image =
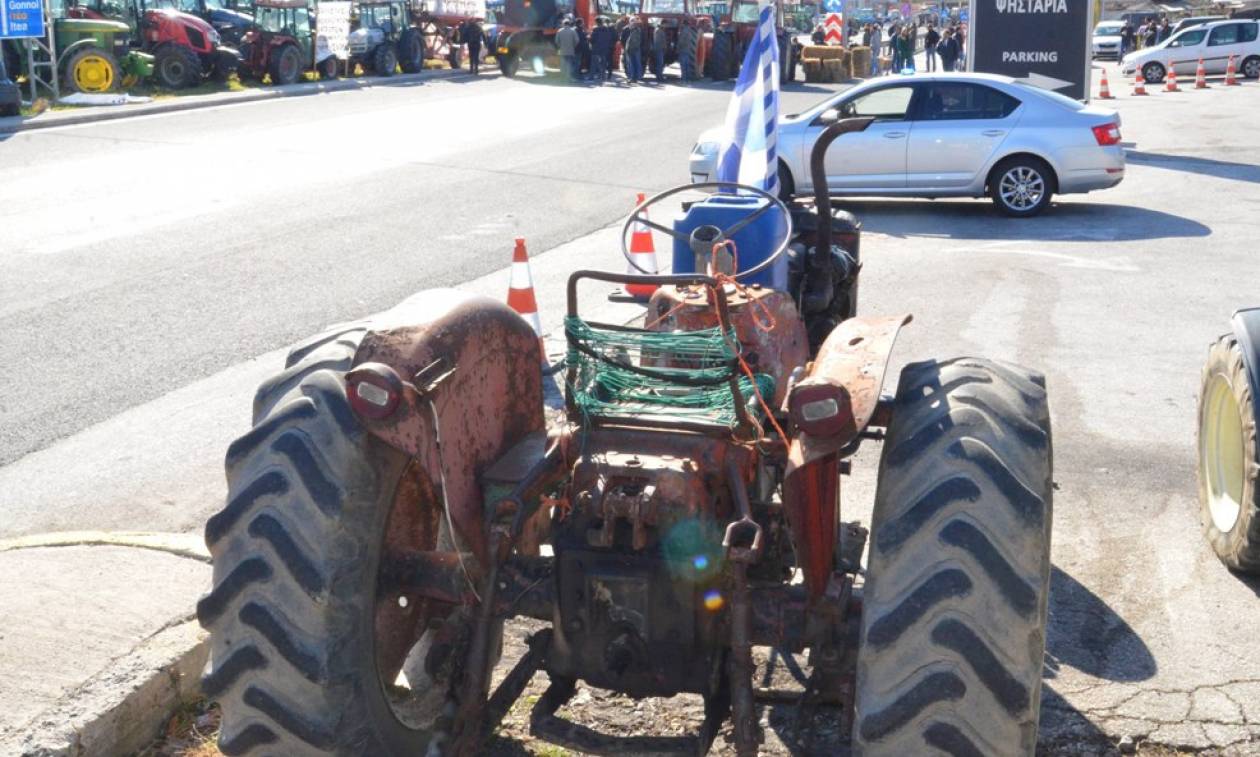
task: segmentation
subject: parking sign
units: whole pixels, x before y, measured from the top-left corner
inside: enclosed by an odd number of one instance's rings
[[[45,29],[43,0],[0,0],[0,38],[36,38],[45,36]]]
[[[971,0],[967,58],[969,70],[1005,75],[1082,100],[1088,99],[1090,90],[1092,13],[1091,3],[1081,0]]]

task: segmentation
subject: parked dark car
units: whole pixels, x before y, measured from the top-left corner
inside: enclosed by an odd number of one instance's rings
[[[10,78],[4,63],[4,56],[0,56],[0,117],[17,116],[20,112],[21,98],[19,86]]]

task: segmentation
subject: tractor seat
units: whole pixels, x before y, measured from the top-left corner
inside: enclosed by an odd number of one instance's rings
[[[765,416],[756,394],[766,398],[774,397],[775,380],[767,374],[755,374],[753,379],[740,370],[738,341],[733,331],[725,336],[718,327],[697,331],[662,332],[587,322],[574,315],[565,319],[568,370],[567,393],[569,407],[577,411],[581,421],[596,419],[643,422],[665,427],[680,424],[708,426],[721,430],[734,430],[739,424],[738,402],[758,422]],[[739,392],[732,391],[732,378]]]

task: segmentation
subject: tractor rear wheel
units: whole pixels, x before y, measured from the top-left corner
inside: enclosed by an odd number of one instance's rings
[[[510,78],[515,76],[518,70],[520,61],[518,56],[512,53],[509,53],[496,56],[502,76]]]
[[[387,43],[383,43],[377,47],[372,56],[372,63],[374,72],[377,76],[390,77],[395,74],[398,64],[398,58],[393,46]]]
[[[72,91],[88,93],[106,93],[116,91],[121,83],[122,76],[118,60],[110,53],[100,48],[88,47],[75,53],[66,64],[66,81]]]
[[[1257,446],[1255,387],[1251,387],[1242,352],[1235,335],[1231,333],[1213,344],[1203,369],[1198,409],[1198,478],[1201,519],[1206,537],[1221,561],[1230,569],[1251,573],[1260,572],[1260,492],[1257,488],[1257,477],[1260,461]]]
[[[164,87],[170,89],[181,89],[194,86],[200,82],[201,74],[201,64],[196,54],[188,48],[174,44],[167,44],[158,49],[155,55],[154,69],[159,83]]]
[[[268,71],[272,85],[288,85],[297,82],[302,72],[302,61],[300,52],[296,46],[289,44],[285,44],[276,52],[272,54]]]
[[[226,507],[208,521],[204,536],[214,560],[214,587],[197,605],[198,618],[211,635],[211,660],[202,685],[207,695],[218,699],[223,713],[220,747],[226,755],[421,755],[446,736],[445,709],[456,703],[450,692],[459,678],[472,608],[462,609],[412,595],[391,585],[388,576],[394,557],[449,544],[433,483],[403,456],[362,429],[346,400],[344,376],[365,330],[352,323],[295,347],[284,371],[258,389],[253,429],[230,445],[227,455],[228,499]],[[415,662],[418,649],[437,649]]]
[[[424,43],[423,38],[417,29],[407,29],[402,35],[398,44],[398,57],[403,73],[417,73],[422,71],[424,67]]]
[[[1052,451],[1048,405],[1042,376],[1011,365],[976,359],[911,364],[903,370],[880,463],[858,658],[854,752],[863,755],[905,755],[941,751],[959,755],[1033,755],[1036,748],[1049,581],[1052,504]]]
[[[725,81],[731,77],[731,64],[734,54],[734,39],[732,34],[718,32],[714,34],[712,47],[706,65],[708,77],[715,81]]]

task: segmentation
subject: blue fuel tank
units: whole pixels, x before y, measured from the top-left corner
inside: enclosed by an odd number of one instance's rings
[[[694,204],[674,220],[674,229],[688,236],[696,227],[710,224],[724,231],[771,202],[763,197],[723,195],[717,194]],[[775,244],[786,235],[788,219],[779,211],[770,209],[734,236],[738,257],[738,271],[748,270],[763,262],[773,253]],[[786,291],[788,286],[788,257],[785,253],[774,265],[752,277],[741,280],[746,285],[758,284],[779,291]],[[698,272],[695,257],[688,243],[675,237],[673,244],[673,273],[680,274]]]

